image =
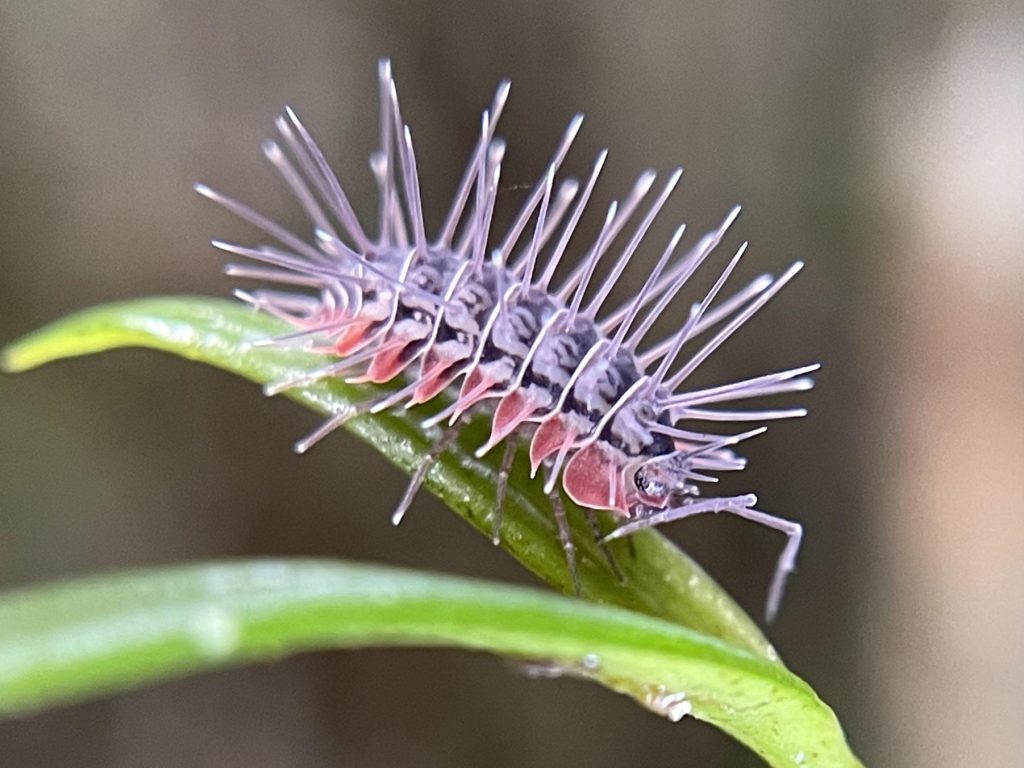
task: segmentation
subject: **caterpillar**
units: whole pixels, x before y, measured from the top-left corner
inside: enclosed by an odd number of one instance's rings
[[[626,196],[608,206],[599,233],[566,277],[556,279],[602,171],[608,151],[600,151],[586,180],[555,179],[581,126],[582,114],[573,117],[548,165],[502,237],[492,229],[505,143],[495,132],[511,86],[504,80],[481,119],[480,132],[439,233],[427,238],[412,134],[402,116],[389,60],[379,62],[380,147],[369,159],[380,197],[375,236],[364,228],[325,157],[291,107],[275,120],[280,139],[265,141],[263,152],[310,219],[313,237],[307,241],[238,201],[198,183],[194,189],[263,232],[274,242],[251,247],[215,240],[213,246],[246,261],[226,266],[227,274],[278,287],[234,292],[239,299],[290,324],[295,331],[266,343],[299,346],[324,354],[330,361],[317,371],[266,385],[268,396],[334,376],[353,382],[400,382],[398,389],[339,411],[294,447],[300,454],[357,415],[424,403],[449,391],[453,402],[424,423],[424,429],[445,428],[417,470],[392,519],[397,526],[431,466],[453,442],[469,414],[484,410],[491,415],[491,435],[476,453],[480,457],[503,443],[492,537],[498,543],[508,473],[520,441],[528,441],[531,472],[549,496],[570,575],[579,592],[575,553],[561,492],[587,511],[608,510],[618,523],[601,543],[697,514],[726,512],[778,530],[788,537],[769,586],[766,610],[769,621],[776,615],[788,574],[793,570],[802,535],[800,524],[756,510],[756,495],[706,496],[703,489],[718,480],[714,473],[741,470],[747,462],[733,448],[765,431],[765,427],[724,435],[700,424],[760,422],[805,416],[803,408],[752,410],[732,408],[733,401],[811,389],[813,364],[702,389],[682,387],[697,368],[790,281],[803,266],[799,261],[779,276],[763,275],[725,299],[718,296],[748,248],[745,242],[728,261],[710,289],[688,309],[680,328],[661,341],[648,341],[652,328],[696,271],[713,254],[740,211],[735,207],[718,227],[677,258],[686,225],[677,227],[637,295],[619,308],[605,309],[608,298],[680,179],[682,169],[674,170],[643,211],[656,181],[655,171],[643,172]],[[608,258],[608,278],[596,284],[595,267]]]

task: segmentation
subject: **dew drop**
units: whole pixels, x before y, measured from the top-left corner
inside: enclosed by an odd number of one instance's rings
[[[648,689],[645,696],[645,704],[653,711],[664,716],[673,722],[679,722],[686,716],[692,713],[692,703],[686,697],[685,692],[669,692],[662,684]]]
[[[569,670],[565,666],[552,662],[531,661],[533,662],[524,662],[517,665],[521,672],[529,679],[552,679],[559,678],[569,673]]]
[[[685,698],[685,693],[678,693],[666,696],[663,702],[665,709],[665,715],[673,722],[678,722],[688,715],[692,713],[692,703]]]

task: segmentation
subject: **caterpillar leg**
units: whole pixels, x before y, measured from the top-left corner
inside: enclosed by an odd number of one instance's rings
[[[585,507],[584,514],[587,522],[591,530],[594,540],[597,544],[609,568],[612,572],[619,584],[625,584],[625,577],[621,570],[615,557],[604,538],[604,533],[601,529],[600,522],[596,511]],[[631,539],[629,544],[633,545]]]
[[[497,478],[496,499],[496,506],[492,526],[492,541],[495,546],[500,545],[503,520],[504,505],[510,470],[517,448],[517,443],[515,439],[510,437],[507,441],[501,461]]]
[[[556,488],[550,495],[559,537],[565,554],[568,569],[572,582],[575,594],[579,597],[581,590],[577,568],[575,548],[570,527],[568,522],[565,508],[560,495],[560,491]]]
[[[392,524],[396,526],[400,524],[404,516],[423,483],[427,474],[431,468],[456,439],[464,424],[459,423],[447,429],[420,462],[413,474],[405,493],[392,515]]]
[[[777,614],[788,575],[793,571],[803,532],[801,524],[752,509],[758,498],[753,493],[742,496],[718,498],[691,502],[680,507],[646,514],[617,528],[604,538],[605,542],[668,522],[704,513],[726,512],[784,533],[787,537],[787,542],[780,556],[770,585],[766,602],[766,620],[771,623]]]

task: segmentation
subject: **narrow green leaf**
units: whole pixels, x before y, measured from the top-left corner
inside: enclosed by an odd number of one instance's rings
[[[257,561],[198,565],[136,572],[27,589],[0,597],[0,713],[5,716],[195,672],[317,649],[375,646],[452,646],[541,661],[553,670],[594,680],[635,698],[662,715],[678,720],[686,714],[720,727],[776,766],[858,766],[831,711],[806,684],[779,665],[667,622],[618,609],[524,589],[378,567],[319,561]]]
[[[5,349],[2,364],[7,371],[23,371],[59,359],[122,347],[147,347],[198,360],[263,384],[324,367],[324,357],[297,350],[251,344],[288,331],[282,324],[239,303],[199,297],[168,297],[137,300],[102,306],[76,313],[29,335]],[[613,604],[669,620],[778,663],[777,655],[756,625],[701,568],[658,532],[645,532],[610,546],[625,578],[621,583],[609,568],[581,514],[571,509],[583,596],[594,601]],[[572,588],[546,496],[522,471],[510,481],[501,546],[542,579],[568,593]],[[471,451],[486,438],[486,424],[480,419],[463,433],[461,443],[448,452],[428,475],[426,485],[474,527],[490,536],[497,474],[494,457],[478,460]],[[350,422],[349,428],[404,470],[412,471],[437,435],[422,430],[423,411],[396,410]],[[370,394],[334,378],[306,388],[289,390],[288,396],[320,413],[334,413]],[[296,437],[282,434],[282,442]]]

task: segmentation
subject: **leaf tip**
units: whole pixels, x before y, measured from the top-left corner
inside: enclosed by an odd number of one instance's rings
[[[30,369],[34,366],[31,360],[21,353],[21,342],[15,342],[0,350],[0,372],[7,373],[19,373]]]

